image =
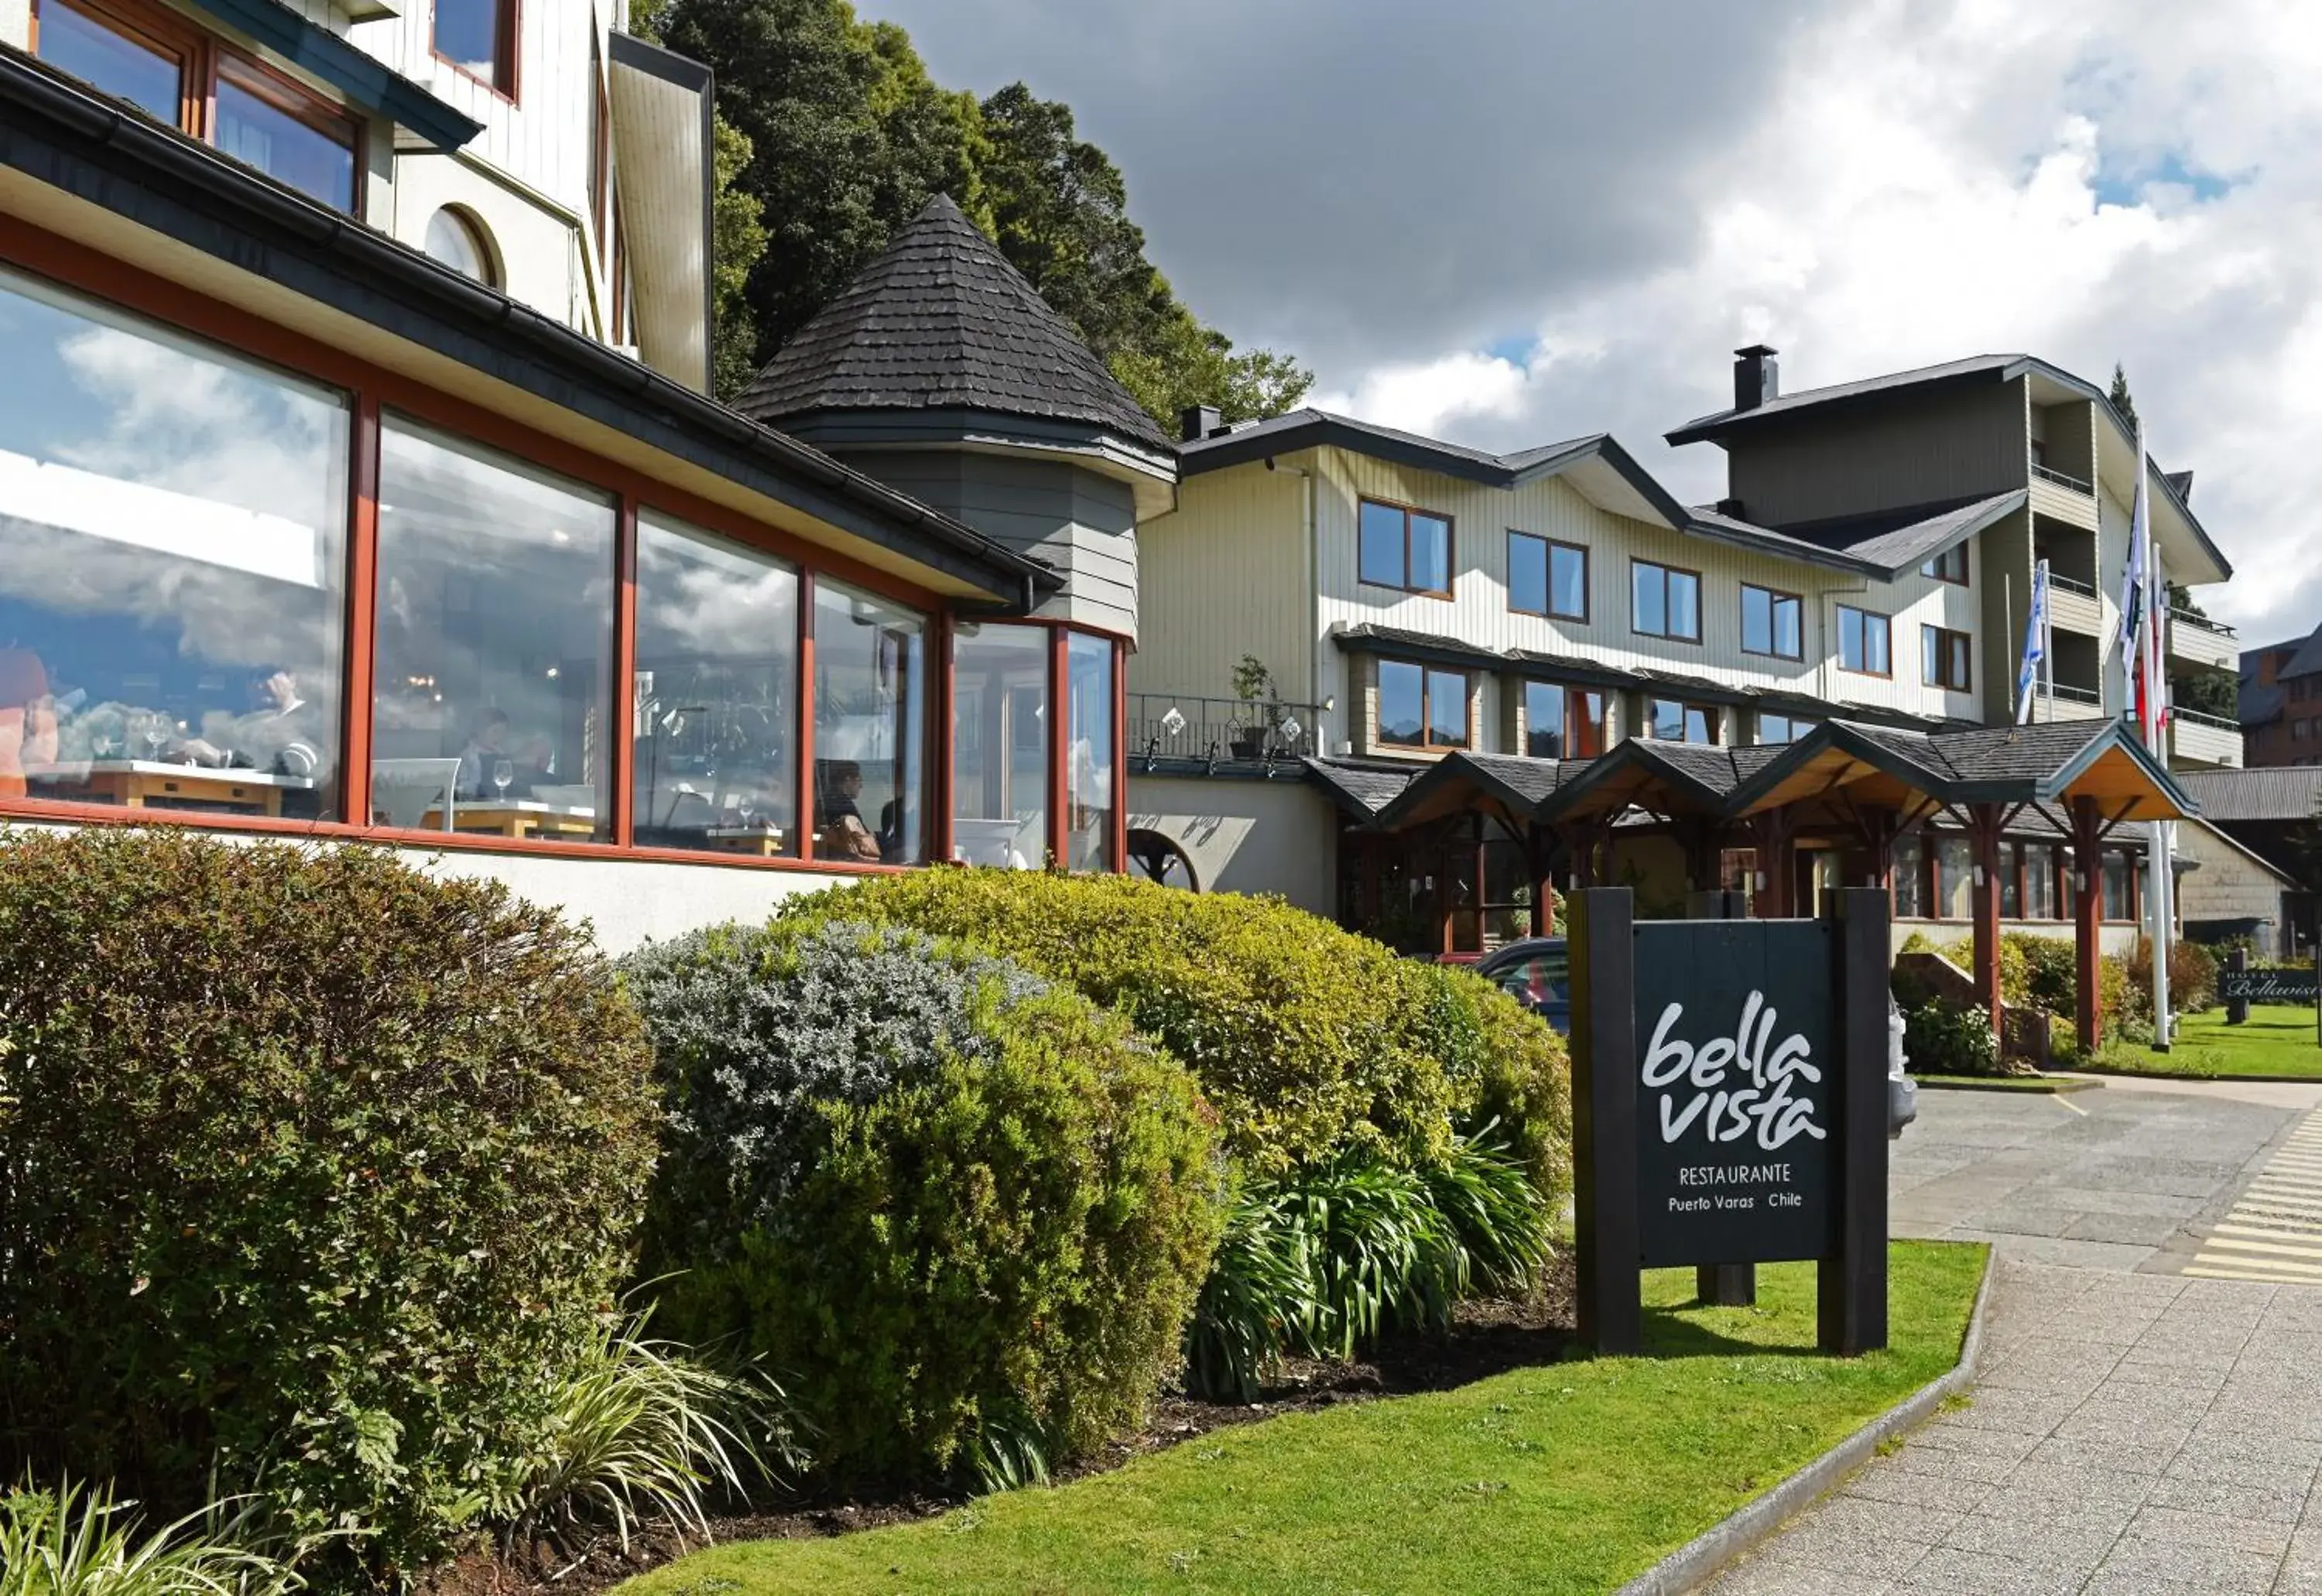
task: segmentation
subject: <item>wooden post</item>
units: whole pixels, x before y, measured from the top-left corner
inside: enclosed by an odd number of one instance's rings
[[[1999,955],[1999,810],[1995,804],[1975,804],[1970,811],[1974,873],[1971,900],[1973,939],[1973,972],[1978,998],[1986,1007],[1994,1036],[2004,1036]]]
[[[1757,1284],[1754,1263],[1707,1263],[1696,1265],[1696,1298],[1703,1305],[1753,1307],[1757,1300]],[[1696,891],[1687,898],[1687,918],[1698,920],[1736,920],[1749,918],[1748,898],[1742,893],[1720,889]]]
[[[2096,798],[2081,795],[2071,799],[2074,883],[2073,915],[2076,968],[2076,1015],[2078,1044],[2083,1055],[2093,1055],[2098,1044],[2102,1020],[2101,989],[2101,829]]]
[[[2226,1000],[2226,1023],[2230,1025],[2246,1024],[2248,1017],[2248,1004],[2245,997],[2237,996]],[[2236,947],[2229,953],[2226,966],[2227,972],[2237,974],[2245,973],[2248,968],[2248,953],[2245,948]]]
[[[1888,897],[1877,889],[1847,889],[1839,893],[1833,990],[1840,996],[1841,1054],[1828,1068],[1837,1103],[1833,1131],[1838,1148],[1836,1248],[1818,1264],[1818,1344],[1824,1351],[1848,1357],[1885,1347],[1888,1341],[1887,1273],[1888,1222],[1887,1053],[1890,952]]]
[[[1641,1246],[1637,1210],[1637,1088],[1632,892],[1624,889],[1590,889],[1575,893],[1568,904],[1574,1027],[1572,1035],[1575,1191],[1577,1265],[1577,1338],[1600,1354],[1634,1354],[1641,1345]]]

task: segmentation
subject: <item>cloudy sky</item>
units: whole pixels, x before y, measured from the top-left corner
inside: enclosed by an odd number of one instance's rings
[[[1316,403],[1495,449],[1609,429],[1688,501],[1719,496],[1723,457],[1709,444],[1668,451],[1659,434],[1731,401],[1730,350],[1760,339],[1779,346],[1787,390],[1985,351],[2032,351],[2100,383],[2123,361],[2162,464],[2198,471],[2195,508],[2237,566],[2235,582],[2203,597],[2256,641],[2322,621],[2322,13],[2311,0],[859,0],[862,13],[906,25],[940,82],[986,92],[1017,78],[1074,105],[1083,131],[1120,163],[1153,255],[1191,305],[1240,342],[1288,348],[1317,372]]]

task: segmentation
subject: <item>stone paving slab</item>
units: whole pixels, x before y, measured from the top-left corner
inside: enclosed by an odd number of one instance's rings
[[[1978,1383],[1967,1406],[1940,1414],[1706,1588],[1717,1596],[2322,1596],[2322,1285],[2190,1278],[2180,1272],[2322,1091],[2126,1090],[2078,1094],[2084,1115],[2058,1110],[2053,1099],[1931,1093],[1917,1148],[1899,1149],[1890,1201],[1897,1233],[1990,1239],[1997,1252]]]

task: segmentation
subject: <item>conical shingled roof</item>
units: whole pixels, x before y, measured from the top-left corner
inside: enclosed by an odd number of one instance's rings
[[[791,339],[734,404],[744,415],[780,427],[814,411],[967,409],[1089,423],[1166,452],[1175,447],[1158,426],[948,196],[938,194],[849,285]]]

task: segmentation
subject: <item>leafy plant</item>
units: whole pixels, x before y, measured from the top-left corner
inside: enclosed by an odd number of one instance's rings
[[[1292,1194],[1270,1185],[1239,1194],[1230,1210],[1210,1275],[1203,1284],[1186,1338],[1189,1384],[1197,1390],[1237,1401],[1254,1400],[1262,1380],[1276,1369],[1285,1350],[1311,1345],[1323,1314],[1322,1285],[1312,1236],[1294,1210]]]
[[[370,1533],[323,1553],[333,1566],[362,1560],[377,1576],[404,1574],[440,1552],[541,1442],[554,1400],[551,1371],[585,1351],[624,1272],[654,1156],[654,1103],[643,1030],[580,930],[484,881],[433,878],[379,851],[228,844],[184,833],[107,829],[13,838],[0,852],[0,1093],[14,1099],[0,1130],[0,1467],[106,1477],[159,1516],[185,1514],[224,1488],[249,1491],[295,1535],[360,1524]]]
[[[681,1346],[647,1336],[652,1309],[607,1321],[594,1343],[562,1373],[547,1439],[500,1509],[509,1539],[520,1542],[600,1522],[611,1526],[626,1550],[635,1529],[647,1521],[666,1521],[683,1536],[709,1537],[705,1495],[714,1491],[742,1494],[780,1468],[804,1464],[784,1394],[773,1382],[754,1371],[730,1373],[698,1360]]]
[[[677,1273],[656,1289],[675,1329],[696,1341],[727,1337],[779,1370],[816,1436],[817,1468],[836,1482],[1010,1477],[1045,1471],[1133,1424],[1178,1354],[1180,1336],[1217,1240],[1220,1176],[1212,1120],[1183,1068],[1137,1039],[1125,1022],[996,958],[891,927],[799,922],[700,934],[633,954],[625,966],[645,1012],[672,1112],[672,1132],[647,1228],[649,1260]]]
[[[0,1492],[0,1596],[284,1596],[303,1587],[294,1556],[237,1540],[255,1528],[247,1504],[215,1503],[148,1533],[133,1503],[117,1500],[110,1491],[69,1481],[53,1491],[25,1484]]]
[[[1932,1001],[1906,1011],[1906,1054],[1912,1073],[1986,1076],[2002,1073],[1998,1041],[1992,1031],[1988,1010],[1979,1005],[1962,1008]]]
[[[2003,998],[2010,1007],[2034,1007],[2048,1014],[2070,1017],[2074,1013],[2077,985],[2076,951],[2070,939],[2012,932],[2003,935]],[[2012,989],[2004,985],[2013,968],[2016,982]]]

